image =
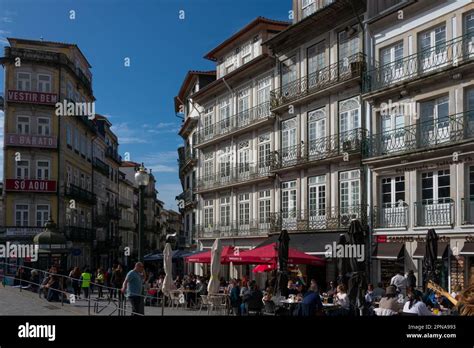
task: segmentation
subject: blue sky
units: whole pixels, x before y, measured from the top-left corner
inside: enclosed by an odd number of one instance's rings
[[[176,209],[175,197],[181,190],[178,173],[176,148],[182,144],[182,140],[177,134],[181,121],[174,113],[173,98],[177,93],[187,70],[208,70],[214,68],[214,63],[201,58],[210,50],[258,16],[281,20],[288,20],[288,12],[291,8],[291,0],[70,0],[0,0],[0,43],[2,51],[6,43],[5,37],[14,37],[76,43],[87,57],[92,66],[94,94],[96,98],[96,112],[109,116],[120,141],[120,153],[129,152],[133,161],[142,162],[155,173],[160,198],[165,202],[167,208]],[[126,57],[130,58],[130,67],[123,66]],[[75,20],[70,19],[70,10],[75,10]],[[184,19],[179,18],[180,10],[184,11]],[[1,71],[0,82],[3,87],[3,70]]]

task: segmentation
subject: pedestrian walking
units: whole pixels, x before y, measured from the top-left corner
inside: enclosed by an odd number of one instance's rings
[[[98,288],[98,298],[102,298],[103,296],[103,288],[105,284],[105,276],[102,268],[99,268],[97,271],[95,280]]]
[[[80,278],[82,291],[83,291],[84,295],[85,298],[89,298],[89,293],[91,282],[92,275],[91,274],[88,268],[85,268],[84,272],[82,273]]]
[[[142,262],[137,262],[133,270],[129,271],[124,280],[121,291],[129,300],[132,306],[132,315],[144,315],[144,303],[142,293],[143,295],[144,270],[144,266]]]
[[[72,286],[74,294],[77,298],[80,298],[81,292],[81,286],[80,282],[81,274],[80,270],[78,267],[74,267],[72,271],[70,272],[69,277],[71,278],[72,282]]]

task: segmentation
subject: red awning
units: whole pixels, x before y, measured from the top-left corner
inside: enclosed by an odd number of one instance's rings
[[[192,263],[205,263],[210,264],[211,262],[211,252],[210,250],[194,254],[184,258],[185,262]],[[229,258],[229,257],[234,255],[234,246],[226,246],[222,248],[221,260],[221,264],[226,264],[230,263]]]
[[[229,261],[236,264],[276,264],[278,259],[278,245],[276,242],[264,246],[247,251],[242,252],[236,255],[229,256]],[[289,256],[288,263],[294,265],[299,264],[303,264],[319,266],[324,265],[325,261],[323,258],[310,255],[293,248],[289,248]]]

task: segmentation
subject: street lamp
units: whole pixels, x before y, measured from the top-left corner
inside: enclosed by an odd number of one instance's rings
[[[143,254],[144,238],[143,240],[144,232],[144,201],[145,189],[149,183],[149,175],[147,171],[144,167],[143,162],[138,169],[135,174],[135,180],[139,188],[139,222],[138,255],[138,261],[143,263]]]

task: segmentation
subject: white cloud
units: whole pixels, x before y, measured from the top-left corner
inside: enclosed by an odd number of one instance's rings
[[[146,139],[144,132],[141,130],[136,128],[130,127],[127,122],[123,122],[112,125],[111,130],[117,135],[120,144],[139,144],[150,143],[150,139]]]
[[[180,194],[182,192],[182,188],[180,184],[160,184],[158,181],[157,188],[157,189],[159,193],[158,198],[163,201],[165,202],[165,208],[168,209],[172,209],[176,210],[178,209],[176,201],[176,196]]]
[[[177,151],[165,151],[161,152],[144,154],[139,157],[139,162],[143,162],[147,168],[152,169],[153,173],[177,173],[178,171],[177,159],[178,157]]]

